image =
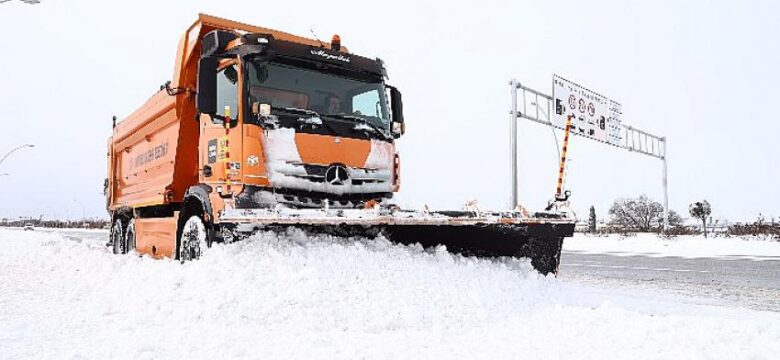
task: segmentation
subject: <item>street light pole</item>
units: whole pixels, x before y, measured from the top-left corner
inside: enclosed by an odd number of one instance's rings
[[[64,222],[66,222],[66,223],[70,221],[69,210],[68,203],[67,201],[63,203],[64,202],[57,201],[57,205],[63,209],[64,209],[65,219],[64,217]]]
[[[79,204],[82,210],[82,221],[86,219],[85,207],[84,207],[83,203],[79,200],[74,198],[73,201]]]
[[[510,178],[510,210],[514,211],[517,207],[519,203],[518,194],[517,153],[517,117],[517,93],[518,83],[515,79],[511,79],[509,83],[511,88],[512,104],[510,115]]]
[[[662,180],[664,195],[663,193],[664,199],[663,229],[664,233],[667,233],[669,229],[669,216],[668,193],[667,168],[667,160],[666,147],[667,141],[665,136],[660,139],[662,140],[661,144],[663,149],[663,159],[662,157],[663,165],[663,176]]]
[[[26,148],[31,148],[35,146],[31,144],[23,144],[12,149],[5,154],[0,161],[0,165],[13,153],[21,149]]]

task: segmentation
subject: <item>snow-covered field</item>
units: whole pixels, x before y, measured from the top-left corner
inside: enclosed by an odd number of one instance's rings
[[[297,233],[279,237],[265,233],[245,242],[212,248],[203,260],[182,265],[176,262],[110,254],[104,246],[105,239],[93,233],[25,232],[0,228],[0,358],[475,358],[585,358],[614,359],[776,358],[780,351],[780,314],[742,309],[696,305],[681,297],[579,285],[535,274],[526,262],[518,260],[489,261],[465,258],[438,251],[392,245],[382,240],[343,241],[330,238],[309,239]]]
[[[570,251],[627,256],[641,255],[646,256],[674,256],[688,258],[742,258],[755,260],[780,259],[780,242],[774,240],[731,237],[725,237],[683,236],[667,238],[660,237],[656,234],[642,233],[630,236],[611,235],[607,236],[598,236],[576,233],[573,238],[567,239],[564,243],[564,251]]]

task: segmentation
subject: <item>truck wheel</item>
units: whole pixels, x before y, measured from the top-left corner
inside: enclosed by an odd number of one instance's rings
[[[134,219],[131,219],[126,229],[124,238],[125,244],[125,253],[128,253],[136,248],[136,233],[135,228]]]
[[[126,246],[125,241],[122,221],[121,218],[116,218],[112,227],[111,233],[111,237],[113,244],[113,254],[124,254],[126,250]]]
[[[187,220],[183,226],[179,243],[179,258],[181,262],[199,259],[209,244],[207,244],[207,232],[204,223],[200,216],[196,215],[192,215]]]

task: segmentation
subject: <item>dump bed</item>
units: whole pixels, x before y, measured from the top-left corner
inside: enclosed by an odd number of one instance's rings
[[[110,155],[109,179],[112,186],[109,202],[109,208],[114,209],[124,206],[135,207],[162,204],[182,198],[185,183],[193,184],[197,182],[197,124],[193,118],[189,125],[181,121],[176,110],[176,99],[163,90],[154,95],[141,107],[117,125],[109,141]]]

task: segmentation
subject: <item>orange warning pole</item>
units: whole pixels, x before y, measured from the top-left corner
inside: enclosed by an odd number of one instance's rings
[[[230,120],[231,112],[230,106],[225,106],[225,119],[224,123],[225,127],[225,137],[226,135],[225,144],[225,169],[226,189],[229,193],[231,190],[230,161],[230,149],[229,144],[230,140],[228,136],[230,132]]]
[[[564,137],[560,163],[558,181],[557,185],[556,198],[561,198],[563,185],[565,164],[568,144],[571,126],[571,121],[572,115],[567,116],[567,117]]]
[[[226,131],[225,134],[228,135],[230,130],[230,121],[231,111],[230,106],[225,106],[224,111],[225,114],[224,117],[225,118],[224,125]]]

